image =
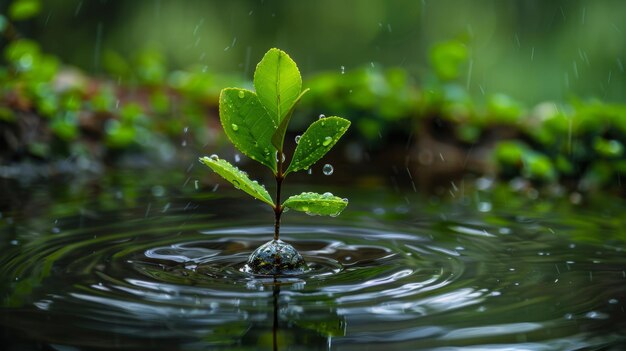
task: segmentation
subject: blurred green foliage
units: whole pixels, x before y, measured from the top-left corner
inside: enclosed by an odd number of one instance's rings
[[[40,12],[41,8],[41,4],[39,0],[17,0],[10,4],[9,11],[10,18],[17,21],[31,18],[35,16]]]
[[[522,177],[538,184],[562,183],[582,191],[614,186],[626,169],[623,146],[626,142],[626,104],[572,98],[567,102],[543,102],[530,107],[505,93],[481,90],[481,95],[471,94],[477,84],[471,83],[475,68],[476,37],[465,33],[456,39],[439,41],[428,47],[428,65],[419,76],[410,67],[388,66],[370,61],[363,65],[318,72],[308,75],[304,85],[312,91],[302,99],[303,115],[316,116],[327,111],[349,117],[357,131],[350,137],[372,149],[386,147],[381,141],[404,143],[395,137],[406,140],[422,132],[429,133],[428,125],[444,120],[449,140],[468,149],[476,145],[489,145],[493,150],[492,163],[503,178]],[[34,0],[14,0],[8,7],[7,17],[0,15],[0,29],[7,43],[3,53],[4,63],[0,68],[0,127],[15,129],[28,118],[40,118],[38,137],[28,141],[24,152],[27,157],[53,159],[95,149],[90,144],[103,144],[105,154],[155,150],[164,143],[175,147],[190,138],[196,146],[215,142],[217,107],[219,91],[228,86],[251,86],[248,75],[218,73],[205,64],[195,63],[185,69],[170,69],[168,51],[149,43],[129,56],[106,46],[97,59],[103,71],[99,77],[86,75],[40,47],[38,43],[18,35],[15,22],[37,17],[44,3]],[[304,128],[294,122],[293,130]]]

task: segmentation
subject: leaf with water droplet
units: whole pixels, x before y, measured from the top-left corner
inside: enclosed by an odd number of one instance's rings
[[[299,211],[305,212],[309,214],[335,216],[340,214],[345,209],[348,204],[348,202],[341,198],[328,193],[321,194],[310,192],[305,192],[290,197],[283,203],[283,207],[290,208]]]
[[[339,117],[334,116],[318,120],[311,124],[302,136],[296,148],[290,165],[285,173],[306,169],[312,165],[325,155],[336,143],[347,130],[350,125],[350,121]]]
[[[283,120],[295,104],[301,95],[302,79],[296,63],[283,51],[272,47],[264,56],[257,66],[254,75],[253,83],[261,103],[265,108],[273,119],[276,125],[280,125]]]
[[[215,172],[231,183],[237,188],[262,201],[274,207],[274,204],[271,197],[267,191],[262,185],[255,181],[253,181],[248,177],[246,173],[240,170],[225,160],[217,158],[209,157],[206,156],[199,159],[201,163],[205,164]]]
[[[248,90],[235,88],[226,88],[221,91],[219,102],[219,110],[220,118],[224,131],[233,144],[244,154],[253,159],[263,164],[276,172],[276,160],[264,156],[270,151],[266,152],[264,150],[274,149],[271,142],[272,136],[276,130],[276,126],[273,120],[267,113],[265,109],[259,104],[257,95],[253,92]]]
[[[283,149],[284,140],[287,128],[294,110],[297,103],[310,89],[306,89],[299,95],[290,110],[280,123],[277,129],[272,137],[272,142],[275,147],[279,150]]]

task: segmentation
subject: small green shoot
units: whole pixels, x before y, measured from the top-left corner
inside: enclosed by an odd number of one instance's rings
[[[308,169],[325,155],[337,142],[350,126],[350,121],[339,117],[322,118],[311,124],[301,137],[289,164],[286,168],[283,148],[286,131],[295,106],[308,89],[302,91],[302,79],[296,63],[283,51],[273,48],[268,51],[257,65],[254,75],[255,92],[238,88],[226,88],[221,91],[219,102],[219,112],[221,124],[228,138],[242,153],[269,168],[276,178],[276,196],[274,201],[263,185],[250,179],[247,174],[216,155],[200,158],[201,162],[209,167],[237,188],[273,207],[275,215],[275,225],[274,240],[279,240],[280,219],[285,207],[310,214],[335,216],[339,215],[348,204],[348,200],[326,193],[322,194],[307,192],[290,197],[281,204],[281,189],[283,180],[289,173]]]

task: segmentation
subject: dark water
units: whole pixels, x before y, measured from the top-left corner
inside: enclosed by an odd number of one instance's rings
[[[371,188],[329,189],[350,197],[350,207],[338,218],[311,217],[297,213],[285,213],[281,238],[293,244],[304,256],[311,269],[301,277],[259,279],[240,271],[249,253],[272,237],[272,213],[259,203],[222,186],[214,192],[211,185],[195,188],[194,180],[169,181],[173,186],[146,179],[139,183],[116,177],[96,183],[5,187],[0,232],[0,315],[2,346],[8,350],[97,350],[102,349],[151,350],[270,349],[289,350],[422,350],[621,350],[626,348],[626,207],[620,200],[595,199],[588,204],[572,205],[567,199],[539,200],[492,187],[460,193],[457,189],[442,197],[421,196],[410,189],[405,192]]]

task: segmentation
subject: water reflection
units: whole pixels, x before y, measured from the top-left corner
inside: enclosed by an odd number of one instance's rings
[[[329,306],[328,310],[320,310],[303,316],[304,308],[300,306],[288,303],[289,299],[281,298],[281,286],[291,286],[292,282],[283,281],[279,278],[267,283],[272,287],[272,324],[270,329],[265,321],[254,322],[241,340],[244,345],[255,345],[260,348],[271,349],[275,351],[293,349],[306,344],[306,349],[331,349],[333,337],[345,335],[345,321],[337,315],[336,310]]]
[[[95,207],[80,212],[66,203],[62,211],[24,216],[8,224],[4,216],[0,232],[0,312],[1,338],[5,345],[52,344],[56,347],[172,350],[195,349],[345,349],[382,348],[390,350],[421,349],[475,349],[500,348],[540,350],[594,348],[620,349],[625,339],[626,265],[623,242],[618,240],[623,222],[577,212],[576,216],[566,213],[518,212],[497,205],[503,202],[490,198],[491,212],[476,211],[476,204],[449,204],[421,207],[407,206],[404,197],[384,204],[367,198],[356,201],[354,210],[328,223],[293,214],[284,228],[284,239],[295,245],[312,267],[303,277],[260,279],[240,271],[249,253],[272,236],[270,226],[261,225],[267,219],[255,204],[245,205],[235,199],[186,196],[168,197],[158,192],[159,197],[124,207]],[[372,208],[386,208],[373,216]],[[167,211],[155,211],[170,203]]]

